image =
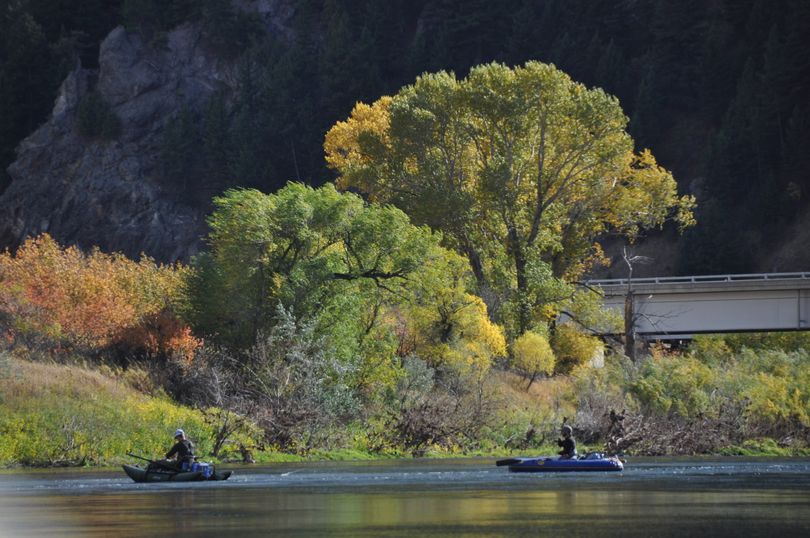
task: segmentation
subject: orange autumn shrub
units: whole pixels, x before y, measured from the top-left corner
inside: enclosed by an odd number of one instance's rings
[[[148,331],[150,321],[162,315],[168,315],[181,287],[183,269],[179,266],[164,266],[147,257],[135,262],[120,254],[107,254],[95,249],[87,255],[76,247],[62,247],[47,234],[29,239],[12,255],[8,252],[0,254],[0,311],[11,337],[34,333],[46,336],[63,344],[89,349],[101,349],[117,343],[126,336],[132,345],[132,332],[142,327],[142,334],[158,339],[165,334],[168,341],[157,344],[143,342],[143,347],[165,350],[181,331]]]
[[[159,357],[172,357],[180,359],[186,363],[191,363],[197,350],[201,345],[201,341],[192,335],[190,328],[181,321],[168,310],[162,311],[145,317],[141,322],[134,326],[126,328],[117,335],[116,342],[117,348],[130,355],[150,358]]]

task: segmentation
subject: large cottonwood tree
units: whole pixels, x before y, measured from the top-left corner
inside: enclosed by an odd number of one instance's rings
[[[600,89],[588,89],[552,65],[531,62],[513,69],[497,63],[475,67],[465,79],[459,80],[451,73],[425,74],[392,97],[385,97],[370,106],[359,103],[347,120],[336,124],[325,137],[326,162],[341,174],[337,185],[366,192],[373,200],[392,203],[403,209],[418,224],[426,224],[445,233],[446,242],[467,256],[482,294],[496,297],[491,303],[510,305],[516,334],[521,334],[530,328],[547,297],[541,292],[543,274],[571,281],[583,273],[602,253],[596,240],[608,231],[634,237],[642,230],[662,225],[670,217],[684,225],[691,223],[692,197],[679,197],[673,175],[658,165],[650,152],[636,153],[627,130],[628,121],[617,100]]]

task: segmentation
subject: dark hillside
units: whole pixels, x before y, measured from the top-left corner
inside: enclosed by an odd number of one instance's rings
[[[673,170],[682,190],[698,196],[698,225],[683,237],[666,240],[670,272],[693,273],[800,270],[810,268],[810,258],[797,237],[810,194],[810,27],[810,3],[803,0],[517,0],[489,1],[323,0],[221,0],[187,1],[123,0],[119,2],[22,0],[2,3],[0,63],[0,193],[11,179],[4,171],[13,160],[15,146],[48,118],[59,84],[78,61],[87,69],[98,68],[98,43],[119,23],[159,49],[168,30],[185,20],[200,26],[209,50],[239,73],[237,83],[207,98],[207,103],[176,109],[174,120],[161,126],[163,147],[142,159],[163,161],[163,177],[148,178],[181,193],[186,203],[204,213],[210,194],[236,184],[274,191],[290,179],[319,184],[331,178],[323,162],[323,135],[334,122],[346,118],[356,100],[368,102],[395,91],[424,71],[453,70],[462,77],[471,66],[492,61],[519,64],[532,59],[554,63],[576,79],[618,95],[631,122],[631,130],[639,147],[650,147],[663,165]],[[21,239],[0,230],[8,245]],[[173,256],[172,252],[150,252],[161,259]],[[80,241],[79,230],[69,240]]]

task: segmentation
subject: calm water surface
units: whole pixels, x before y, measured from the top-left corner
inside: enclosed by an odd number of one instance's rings
[[[253,536],[423,537],[432,536],[479,537],[514,536],[687,536],[810,536],[810,460],[685,460],[631,460],[623,473],[515,474],[494,466],[494,459],[465,459],[281,465],[261,467],[234,467],[234,475],[227,482],[172,484],[135,484],[121,472],[61,471],[0,473],[0,537],[58,537]]]

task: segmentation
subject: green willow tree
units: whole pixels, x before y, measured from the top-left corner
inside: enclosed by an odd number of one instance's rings
[[[506,355],[504,331],[490,321],[483,301],[467,292],[471,278],[464,258],[439,246],[440,236],[424,226],[415,227],[399,208],[365,203],[358,195],[338,192],[331,184],[316,189],[292,182],[273,195],[249,189],[230,190],[214,200],[216,209],[209,219],[209,252],[197,257],[187,283],[187,302],[183,312],[196,332],[208,342],[227,347],[248,361],[254,347],[289,323],[309,329],[312,340],[334,364],[352,373],[346,380],[364,401],[382,401],[393,393],[405,356],[418,357],[433,366],[460,375],[484,375],[495,358]]]
[[[446,72],[424,75],[391,98],[382,98],[371,106],[359,104],[347,121],[337,123],[325,137],[326,162],[340,173],[338,187],[359,189],[374,200],[391,203],[403,209],[417,224],[425,224],[444,232],[448,245],[466,254],[483,296],[492,292],[504,302],[501,314],[510,316],[515,336],[530,330],[548,296],[531,292],[550,268],[553,279],[574,280],[602,255],[596,240],[608,231],[634,238],[641,230],[659,226],[672,217],[684,227],[692,222],[692,197],[678,197],[676,184],[670,173],[658,165],[650,152],[635,153],[624,114],[617,100],[600,89],[587,89],[553,66],[531,61],[515,70],[496,63],[475,67],[463,81]]]
[[[405,283],[408,276],[422,266],[432,249],[437,248],[438,238],[428,228],[412,226],[405,214],[391,206],[369,206],[357,195],[339,193],[330,185],[316,189],[292,182],[275,194],[267,195],[252,189],[230,190],[214,200],[216,209],[209,219],[210,253],[198,259],[198,274],[192,282],[193,312],[197,328],[204,334],[219,333],[227,343],[242,347],[252,345],[259,333],[267,331],[274,322],[274,314],[279,305],[293,313],[297,319],[336,318],[349,314],[356,318],[366,310],[364,302],[378,289],[395,295]]]

